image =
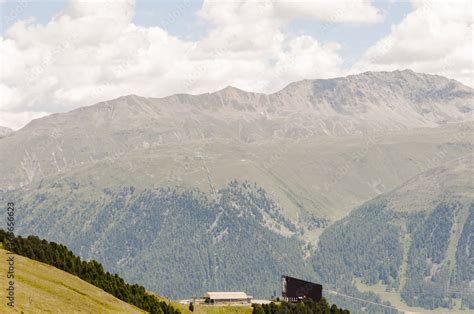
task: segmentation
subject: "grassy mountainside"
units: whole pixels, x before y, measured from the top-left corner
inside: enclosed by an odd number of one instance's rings
[[[78,157],[74,154],[56,160],[59,173],[42,177],[18,189],[22,194],[47,193],[52,184],[56,184],[55,194],[59,185],[74,185],[75,195],[82,200],[96,201],[102,197],[101,192],[105,187],[114,189],[132,185],[138,189],[145,189],[174,186],[192,189],[196,188],[206,193],[211,194],[210,181],[216,189],[225,185],[232,179],[255,181],[278,201],[286,217],[296,224],[306,228],[309,214],[333,221],[346,215],[349,211],[383,192],[387,192],[423,171],[473,151],[472,135],[474,124],[444,126],[437,128],[395,132],[368,136],[356,135],[335,137],[317,136],[299,140],[277,139],[260,143],[228,142],[220,140],[187,144],[180,143],[129,149],[124,148],[120,153],[113,153],[107,158],[81,162],[74,166],[65,164]],[[31,158],[19,162],[25,171],[31,171],[40,160],[38,155],[32,153]],[[61,203],[69,201],[69,192],[65,189]],[[53,158],[53,152],[49,152],[48,159]],[[45,174],[44,166],[37,165]],[[12,142],[9,147],[17,147]]]
[[[306,212],[332,220],[343,217],[353,208],[381,193],[389,191],[421,171],[472,151],[471,130],[462,130],[449,124],[472,122],[472,89],[454,81],[437,76],[420,74],[409,71],[397,71],[363,74],[328,80],[309,80],[293,83],[281,91],[270,95],[251,93],[229,88],[215,93],[199,95],[175,95],[160,99],[132,96],[122,97],[66,113],[56,114],[32,121],[29,125],[0,140],[0,157],[0,189],[24,187],[30,184],[39,184],[42,180],[66,178],[79,183],[82,187],[92,185],[88,194],[96,188],[130,185],[141,188],[178,185],[209,190],[208,173],[217,186],[225,185],[231,178],[254,181],[277,197],[289,218],[304,225]],[[430,129],[438,126],[448,126],[437,130]]]
[[[214,198],[195,190],[176,188],[162,188],[154,190],[142,190],[131,187],[119,189],[104,189],[99,200],[83,197],[80,187],[73,182],[56,182],[52,185],[43,184],[41,192],[35,191],[31,194],[9,194],[9,198],[16,199],[24,212],[17,217],[24,230],[66,244],[82,256],[97,259],[130,281],[143,283],[148,288],[172,297],[188,297],[209,290],[244,290],[256,296],[268,297],[279,284],[278,279],[281,273],[290,273],[310,279],[314,278],[330,284],[352,283],[354,278],[362,278],[365,284],[372,285],[382,282],[396,293],[400,293],[416,279],[414,267],[439,269],[440,262],[453,265],[456,253],[462,269],[458,278],[465,278],[469,270],[470,227],[461,235],[461,229],[468,220],[469,202],[472,198],[470,157],[466,157],[422,173],[393,191],[371,201],[323,232],[318,250],[302,242],[304,231],[284,217],[282,210],[265,190],[247,182],[233,182],[219,191]],[[440,225],[447,217],[453,217],[455,229],[446,246],[446,229]],[[424,265],[418,262],[417,248],[429,255],[437,254],[437,260]],[[441,227],[433,240],[427,239],[421,226],[433,229],[432,225]],[[418,301],[411,305],[436,306],[451,306],[449,301],[429,305],[429,301]],[[466,286],[467,279],[452,284],[457,287]],[[439,287],[438,278],[433,276],[435,290]],[[353,287],[349,286],[345,292],[354,294]],[[70,221],[83,221],[83,224],[71,224]],[[428,294],[427,287],[417,287]],[[316,228],[319,221],[314,217]]]
[[[15,309],[14,311],[3,302],[0,304],[0,312],[5,313],[15,312],[34,313],[42,312],[59,313],[146,313],[139,309],[118,299],[98,288],[82,280],[76,276],[69,274],[49,265],[44,264],[15,254],[15,270],[16,274],[15,281],[16,288],[15,297]],[[5,281],[6,275],[6,267],[0,267],[0,276],[4,287],[6,287]],[[7,257],[6,251],[0,248],[0,260],[5,261]]]
[[[472,247],[474,232],[473,172],[472,157],[466,157],[452,162],[419,175],[392,192],[381,196],[365,204],[340,221],[329,227],[320,238],[319,247],[313,259],[315,270],[324,282],[342,286],[352,283],[358,277],[367,286],[383,285],[388,292],[399,293],[406,304],[431,309],[439,307],[466,309],[474,309],[474,292],[471,287],[474,270],[474,251]]]
[[[161,298],[157,298],[155,294],[151,294],[141,285],[128,283],[124,279],[117,275],[104,270],[103,266],[95,260],[90,260],[86,261],[77,256],[64,245],[38,238],[37,236],[29,236],[25,238],[20,236],[15,237],[13,234],[0,229],[0,240],[9,251],[55,267],[59,269],[67,272],[95,286],[125,302],[133,305],[152,314],[179,314],[179,312],[168,303]]]

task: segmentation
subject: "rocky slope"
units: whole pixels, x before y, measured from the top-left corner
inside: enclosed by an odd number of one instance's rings
[[[5,137],[13,132],[15,132],[11,129],[6,127],[0,126],[0,138],[1,138]]]
[[[147,148],[153,148],[176,144],[185,145],[220,141],[227,142],[261,143],[279,139],[292,141],[318,135],[369,135],[375,132],[440,126],[448,123],[472,121],[472,102],[473,90],[455,81],[438,76],[419,74],[407,70],[391,72],[369,72],[358,75],[326,80],[307,80],[294,83],[276,93],[268,95],[247,92],[230,87],[211,94],[193,95],[180,94],[158,99],[135,96],[127,96],[60,114],[55,114],[35,120],[8,138],[0,141],[0,151],[10,151],[8,155],[0,154],[0,170],[8,175],[1,178],[0,188],[16,187],[61,171],[97,161],[105,160]]]

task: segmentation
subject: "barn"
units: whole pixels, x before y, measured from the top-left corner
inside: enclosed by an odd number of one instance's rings
[[[211,304],[222,303],[251,303],[252,296],[248,296],[245,292],[207,292],[204,296],[205,303]]]

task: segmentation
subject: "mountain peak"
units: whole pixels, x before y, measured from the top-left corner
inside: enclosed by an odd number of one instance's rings
[[[83,107],[67,113],[48,116],[27,125],[29,129],[41,129],[45,132],[56,125],[67,125],[66,129],[74,129],[78,121],[82,121],[81,125],[88,124],[90,130],[99,129],[104,132],[114,132],[122,129],[125,124],[128,129],[141,130],[147,134],[165,130],[160,134],[161,142],[175,141],[177,135],[181,139],[194,139],[202,137],[214,137],[218,134],[233,137],[234,130],[229,130],[224,127],[230,121],[237,123],[246,123],[250,121],[261,121],[262,117],[270,124],[260,125],[246,137],[248,141],[267,136],[276,137],[304,137],[312,135],[365,134],[382,131],[438,126],[450,122],[461,122],[472,121],[474,108],[471,99],[474,94],[473,89],[455,81],[441,76],[418,73],[410,70],[387,72],[368,72],[339,78],[304,80],[292,83],[279,91],[268,95],[245,91],[233,86],[228,86],[216,92],[199,95],[179,94],[161,98],[148,98],[135,95],[128,95],[87,107]],[[197,128],[191,133],[178,126],[195,124]],[[209,123],[210,116],[214,119],[210,128]]]
[[[248,94],[253,92],[251,92],[245,91],[236,87],[229,85],[224,88],[216,92],[216,94],[218,94],[228,96],[234,96],[242,94]]]

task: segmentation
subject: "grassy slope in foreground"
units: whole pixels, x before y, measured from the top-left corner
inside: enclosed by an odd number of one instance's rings
[[[8,264],[5,262],[7,257],[7,251],[0,249],[0,259],[3,263],[0,267],[2,298],[0,309],[0,313],[19,312],[31,313],[36,312],[63,313],[145,313],[139,309],[118,299],[98,288],[82,280],[76,276],[67,273],[52,266],[35,261],[15,254],[15,307],[14,311],[6,305],[4,288],[7,286],[6,277],[6,273]]]

